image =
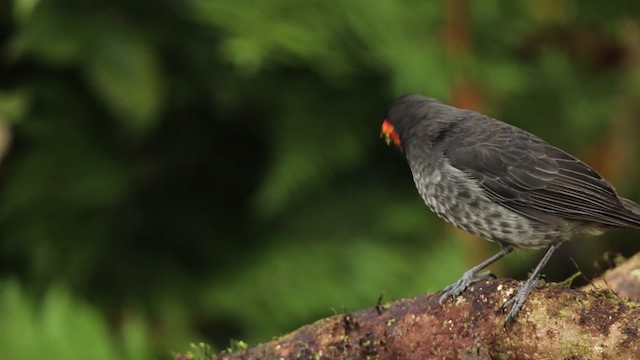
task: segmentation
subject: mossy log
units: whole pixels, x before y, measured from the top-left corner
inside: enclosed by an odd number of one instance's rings
[[[257,345],[242,351],[213,355],[214,359],[458,359],[602,359],[640,359],[640,306],[627,298],[619,296],[617,291],[636,299],[640,298],[639,290],[640,255],[636,255],[583,290],[573,289],[554,284],[543,284],[533,291],[515,321],[505,325],[501,305],[516,292],[520,282],[509,280],[490,280],[476,283],[455,300],[450,300],[441,305],[438,301],[439,294],[428,294],[346,314],[337,315],[317,321],[266,343]]]

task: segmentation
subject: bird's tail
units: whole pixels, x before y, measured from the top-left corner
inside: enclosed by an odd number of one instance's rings
[[[620,198],[621,201],[625,209],[636,215],[639,222],[640,222],[640,205],[631,200],[624,198]],[[635,227],[640,227],[640,226],[635,225],[637,226]]]

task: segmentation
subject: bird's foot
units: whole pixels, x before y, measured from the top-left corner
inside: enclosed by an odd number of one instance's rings
[[[505,325],[510,322],[513,321],[523,306],[528,296],[532,290],[536,287],[538,283],[538,279],[532,279],[531,281],[527,281],[524,285],[519,288],[517,293],[503,304],[501,308],[504,313],[509,307],[511,308],[509,312],[505,318]]]
[[[466,271],[463,275],[459,280],[454,283],[447,286],[443,291],[439,299],[439,303],[441,304],[448,298],[455,298],[461,294],[469,285],[475,282],[483,280],[490,278],[495,278],[495,275],[489,272],[478,273],[471,271]]]

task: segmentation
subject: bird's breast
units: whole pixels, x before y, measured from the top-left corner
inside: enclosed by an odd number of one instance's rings
[[[411,166],[414,181],[421,196],[430,209],[440,217],[455,226],[475,235],[491,240],[523,248],[537,248],[564,241],[576,235],[576,229],[570,226],[555,226],[539,223],[512,211],[486,197],[478,182],[443,161],[439,163],[427,163],[415,164]]]

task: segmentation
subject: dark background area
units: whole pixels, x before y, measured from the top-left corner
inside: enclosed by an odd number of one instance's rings
[[[0,317],[0,357],[10,359],[129,359],[170,358],[170,352],[187,350],[190,342],[206,341],[221,351],[233,337],[254,344],[331,314],[373,306],[382,292],[387,301],[437,290],[454,281],[468,268],[494,252],[495,245],[460,232],[433,216],[417,194],[403,156],[378,138],[386,107],[398,95],[417,91],[457,106],[474,109],[523,128],[585,160],[611,182],[623,196],[640,201],[640,1],[385,1],[225,1],[16,0],[0,3]],[[560,281],[582,270],[574,285],[581,285],[613,264],[616,254],[628,256],[640,250],[639,232],[623,231],[565,244],[546,268],[547,280]],[[491,268],[500,275],[523,279],[542,254],[534,252],[517,252]]]

